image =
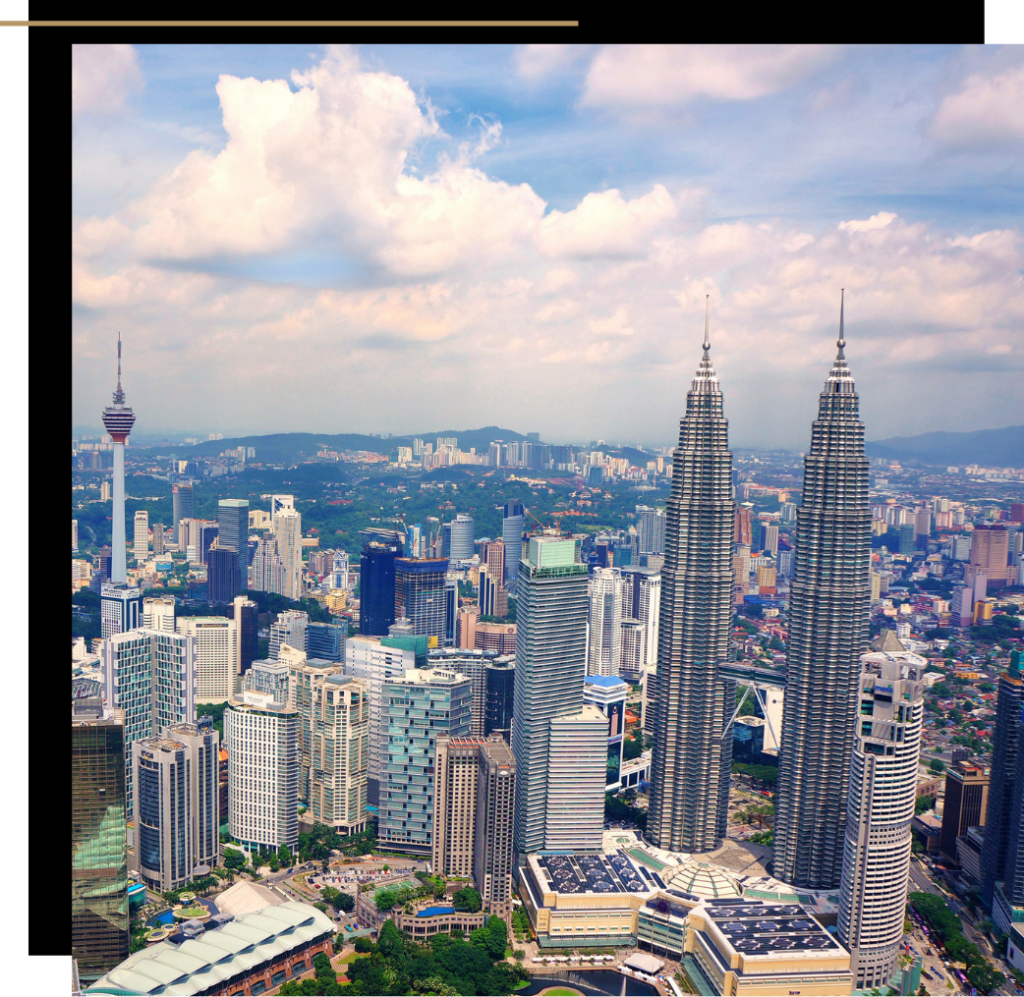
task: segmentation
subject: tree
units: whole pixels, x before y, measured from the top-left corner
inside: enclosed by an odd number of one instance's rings
[[[508,945],[508,927],[504,920],[492,914],[486,924],[487,938],[484,946],[493,960],[503,959]]]
[[[627,737],[623,739],[623,760],[629,760],[636,759],[642,754],[643,748],[642,743],[633,737]]]
[[[334,906],[341,911],[347,913],[353,911],[355,907],[355,900],[348,892],[339,891],[337,899],[334,903]]]
[[[377,947],[381,954],[387,959],[393,959],[404,958],[405,953],[404,942],[402,936],[392,919],[387,919],[381,929]]]
[[[939,774],[945,771],[946,766],[940,759],[933,759],[930,763],[929,768],[934,774]]]
[[[226,868],[230,870],[240,870],[246,865],[246,858],[243,852],[230,848],[224,848],[224,863]]]
[[[470,887],[465,887],[454,894],[452,899],[455,906],[458,909],[473,913],[481,910],[482,904],[482,899],[478,891]]]
[[[321,898],[327,903],[336,906],[336,901],[341,891],[334,887],[326,886],[321,891]]]
[[[384,889],[377,893],[374,903],[379,911],[383,912],[391,910],[398,902],[398,895],[396,891],[389,889]]]
[[[361,954],[372,952],[374,947],[372,942],[367,936],[360,936],[355,939],[354,947],[356,952]]]
[[[286,868],[292,866],[293,860],[292,853],[287,845],[282,845],[278,850],[278,861],[281,867]]]

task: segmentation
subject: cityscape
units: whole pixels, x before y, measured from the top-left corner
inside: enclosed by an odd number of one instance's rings
[[[837,266],[792,381],[766,376],[758,402],[732,378],[746,345],[735,333],[739,292],[687,265],[686,289],[675,297],[665,383],[638,374],[623,430],[587,408],[600,437],[587,437],[578,411],[557,424],[548,363],[536,352],[537,383],[500,367],[445,409],[446,373],[427,362],[374,392],[365,387],[315,416],[326,380],[306,365],[304,388],[287,373],[258,416],[252,354],[215,366],[231,405],[217,430],[204,400],[169,408],[152,353],[169,347],[125,323],[97,327],[84,301],[75,363],[102,365],[104,403],[87,410],[92,372],[76,386],[72,457],[72,992],[127,995],[795,995],[1024,994],[1024,437],[1018,387],[942,418],[942,375],[887,403],[882,432],[866,419],[884,392],[869,288],[857,272]],[[358,76],[365,101],[396,80],[344,49],[292,78],[276,99],[306,93],[343,103],[338,78]],[[238,117],[261,83],[222,75],[217,85],[229,134],[239,135]],[[145,62],[129,45],[81,55],[81,73],[111,66],[129,84]],[[513,54],[522,77],[572,66],[585,55],[524,50]],[[155,217],[180,244],[203,234],[182,203]],[[583,105],[595,92],[594,73],[629,46],[593,53]],[[482,119],[477,159],[498,145],[501,125]],[[786,413],[752,429],[770,397],[785,398]],[[284,366],[294,329],[278,329],[273,364]],[[846,231],[876,233],[900,223],[875,216]],[[671,382],[674,415],[661,421],[659,393]],[[618,389],[594,384],[609,411],[624,400]],[[998,362],[1020,352],[1012,324]],[[402,113],[442,114],[423,97]],[[833,56],[802,54],[809,75]],[[94,218],[78,236],[104,241]],[[183,164],[159,197],[190,176]],[[369,366],[366,380],[387,379],[387,367]],[[295,391],[295,412],[277,407]]]

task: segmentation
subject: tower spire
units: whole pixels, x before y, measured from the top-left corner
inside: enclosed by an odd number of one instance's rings
[[[117,376],[117,386],[113,398],[115,405],[123,405],[125,398],[125,394],[121,385],[121,337],[119,331],[118,336],[117,353],[118,353]]]
[[[841,302],[840,323],[839,338],[837,342],[838,352],[837,359],[845,359],[844,354],[845,341],[844,330],[844,293],[845,289],[841,289]]]
[[[705,327],[705,331],[703,347],[705,359],[709,358],[709,350],[710,346],[709,335],[709,301],[710,295],[706,295],[706,306]]]

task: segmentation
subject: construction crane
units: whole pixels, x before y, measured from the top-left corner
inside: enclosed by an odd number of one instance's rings
[[[554,529],[560,533],[561,531],[561,519],[566,513],[551,513],[550,517],[555,526],[550,527],[535,516],[524,506],[524,510],[529,517],[540,526],[542,530]]]

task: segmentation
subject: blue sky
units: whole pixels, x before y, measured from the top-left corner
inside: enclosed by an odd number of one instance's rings
[[[110,391],[112,342],[120,329],[126,346],[125,388],[152,431],[410,431],[500,423],[560,440],[672,441],[699,352],[705,294],[711,294],[713,350],[735,445],[803,447],[834,348],[840,286],[847,287],[847,332],[869,440],[935,430],[971,430],[1023,421],[1018,384],[1024,355],[1024,176],[1024,50],[1011,47],[543,47],[375,46],[330,50],[307,46],[74,47],[74,423],[93,424]]]

